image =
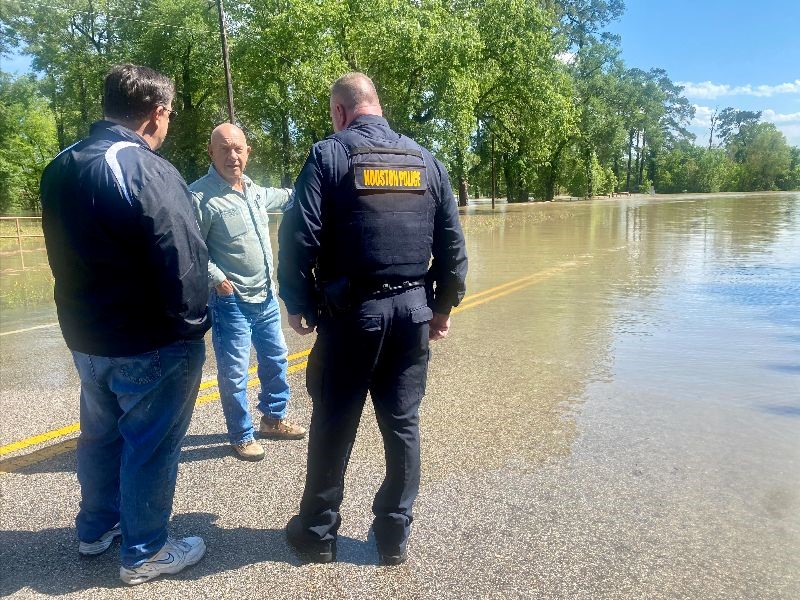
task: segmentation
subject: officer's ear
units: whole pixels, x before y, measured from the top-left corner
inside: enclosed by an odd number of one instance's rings
[[[213,160],[213,157],[212,146],[210,142],[207,146],[207,152],[210,158]]]
[[[343,129],[346,121],[346,109],[342,104],[338,103],[333,103],[331,109],[331,117],[334,130],[338,132]]]

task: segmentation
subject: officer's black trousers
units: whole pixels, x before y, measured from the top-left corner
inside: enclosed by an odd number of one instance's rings
[[[382,553],[393,553],[405,547],[412,520],[412,505],[418,493],[420,476],[419,405],[425,389],[428,363],[428,323],[432,315],[423,288],[415,288],[396,295],[365,300],[349,311],[320,319],[317,340],[310,355],[307,373],[307,387],[314,404],[310,428],[306,484],[300,510],[302,521],[310,540],[331,540],[335,538],[340,522],[339,511],[343,496],[344,477],[367,393],[371,395],[384,446],[387,473],[373,503],[375,537]]]

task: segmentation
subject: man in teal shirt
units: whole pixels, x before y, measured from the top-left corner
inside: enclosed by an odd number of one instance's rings
[[[256,348],[260,386],[258,408],[263,414],[258,432],[264,437],[282,439],[299,439],[305,436],[305,429],[284,419],[290,393],[287,381],[288,352],[281,327],[279,307],[272,279],[273,259],[268,227],[268,210],[281,209],[289,200],[292,189],[258,187],[244,172],[250,151],[244,133],[234,125],[226,123],[214,129],[208,149],[212,162],[207,174],[190,185],[198,223],[209,252],[209,304],[213,318],[212,340],[217,362],[219,390],[230,442],[240,458],[256,462],[264,457],[264,449],[254,438],[254,427],[248,407],[247,390],[251,342]]]

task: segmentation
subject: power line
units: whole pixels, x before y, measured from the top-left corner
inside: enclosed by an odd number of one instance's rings
[[[46,4],[29,0],[2,0],[3,2],[14,3],[22,5],[27,5],[59,11],[73,15],[84,15],[93,16],[91,15],[104,16],[110,20],[120,20],[141,23],[149,25],[154,25],[188,31],[198,31],[192,28],[162,23],[150,20],[138,19],[130,17],[117,16],[100,12],[79,11],[68,7],[63,6]]]

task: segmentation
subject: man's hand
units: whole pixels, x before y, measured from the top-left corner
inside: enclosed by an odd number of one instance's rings
[[[450,316],[437,313],[434,313],[429,325],[429,339],[433,341],[445,338],[449,332],[450,324]]]
[[[306,318],[306,326],[305,327],[302,325],[303,315],[299,314],[288,314],[288,322],[291,328],[297,333],[301,335],[306,335],[312,333],[315,329],[315,325],[309,325]]]
[[[234,293],[234,289],[231,283],[228,279],[226,279],[215,287],[215,288],[219,295],[224,296],[232,295]]]

